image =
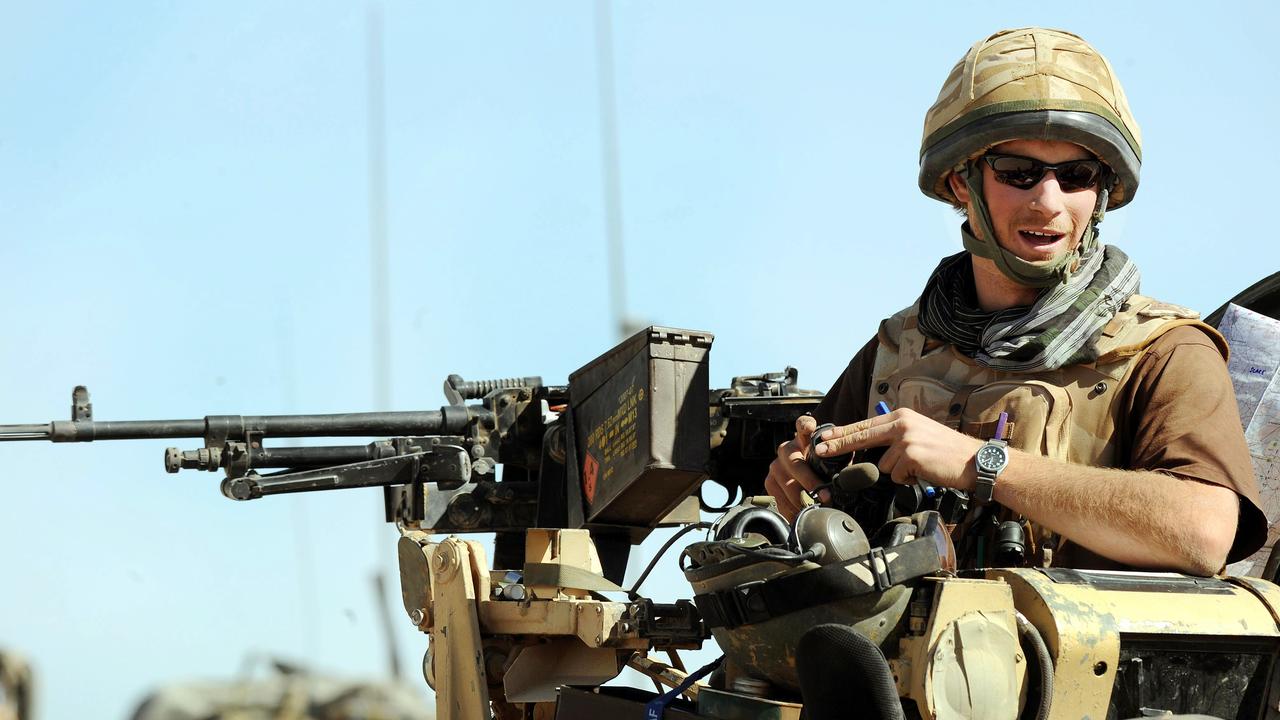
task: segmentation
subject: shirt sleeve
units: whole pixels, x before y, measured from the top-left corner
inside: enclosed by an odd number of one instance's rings
[[[1250,556],[1266,539],[1266,524],[1252,462],[1244,436],[1233,387],[1220,351],[1206,334],[1192,325],[1171,329],[1152,344],[1139,360],[1121,402],[1126,403],[1118,431],[1120,459],[1127,456],[1129,469],[1159,471],[1232,489],[1240,497],[1240,511],[1234,543],[1228,557],[1228,563]]]
[[[831,422],[840,425],[846,425],[866,419],[878,342],[878,338],[874,335],[854,356],[847,367],[828,392],[813,413],[819,423]]]

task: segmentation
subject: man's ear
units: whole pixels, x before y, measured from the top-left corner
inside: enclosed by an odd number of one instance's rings
[[[947,177],[947,181],[952,192],[959,202],[964,205],[968,205],[970,197],[967,185],[964,181],[957,173],[953,171]]]

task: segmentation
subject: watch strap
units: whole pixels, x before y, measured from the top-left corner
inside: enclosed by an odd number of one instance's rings
[[[983,468],[980,463],[975,462],[977,473],[976,483],[972,496],[979,504],[986,504],[993,501],[994,489],[997,477],[1000,471],[992,472]],[[1007,459],[1007,441],[998,438],[989,440],[982,446],[984,448],[991,445],[997,445],[1005,449]]]

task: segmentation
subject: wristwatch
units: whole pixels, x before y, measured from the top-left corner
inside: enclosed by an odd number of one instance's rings
[[[980,447],[975,456],[975,464],[977,472],[977,480],[972,496],[980,505],[992,502],[996,479],[1008,464],[1008,443],[1003,437],[1008,415],[1002,412],[996,430],[995,436]]]

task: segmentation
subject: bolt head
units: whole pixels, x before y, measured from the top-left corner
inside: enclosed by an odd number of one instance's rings
[[[425,612],[421,609],[415,609],[410,612],[409,616],[412,623],[417,626],[422,624],[425,619]]]

